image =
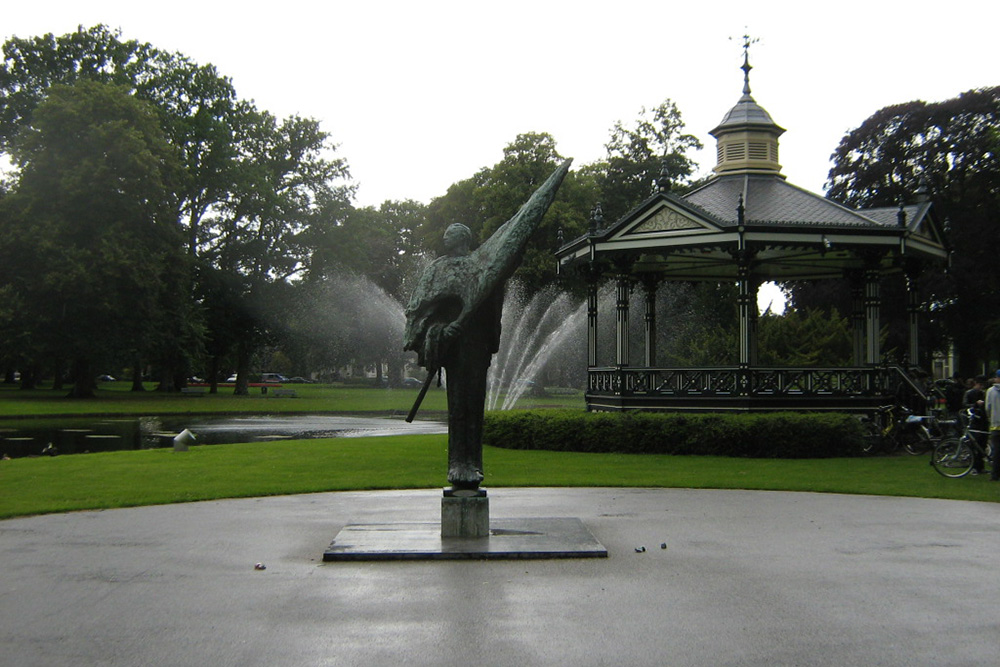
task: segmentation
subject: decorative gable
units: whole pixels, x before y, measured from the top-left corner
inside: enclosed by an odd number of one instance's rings
[[[665,207],[659,210],[649,218],[632,229],[630,233],[641,233],[688,230],[704,230],[704,225],[676,210]]]
[[[940,229],[929,208],[926,204],[914,217],[914,221],[910,224],[910,231],[915,237],[919,237],[929,242],[939,246],[944,246],[944,239]]]

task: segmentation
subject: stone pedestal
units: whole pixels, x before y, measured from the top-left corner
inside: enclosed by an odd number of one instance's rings
[[[485,489],[467,490],[456,490],[446,487],[442,501],[441,524],[441,538],[488,538],[490,533],[489,502]]]

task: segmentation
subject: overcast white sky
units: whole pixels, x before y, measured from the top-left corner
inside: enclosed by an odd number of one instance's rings
[[[667,1],[508,0],[488,3],[471,0],[339,0],[260,3],[175,0],[170,3],[139,3],[134,0],[36,1],[5,7],[0,23],[3,39],[67,32],[101,23],[123,30],[123,35],[214,65],[233,80],[239,94],[280,117],[296,114],[319,119],[351,166],[360,205],[410,198],[425,202],[446,192],[449,185],[501,160],[503,147],[524,131],[550,132],[560,152],[580,165],[602,157],[611,126],[669,98],[678,105],[688,129],[707,146],[695,156],[706,174],[714,164],[714,140],[707,134],[739,98],[742,84],[740,37],[746,31],[761,40],[751,50],[753,96],[787,132],[781,139],[781,163],[790,182],[822,193],[831,155],[842,136],[883,106],[918,99],[937,102],[969,89],[1000,84],[1000,3],[990,0],[943,3],[926,1],[846,0],[835,3],[719,1],[676,6]]]

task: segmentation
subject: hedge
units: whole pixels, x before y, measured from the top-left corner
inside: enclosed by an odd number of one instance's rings
[[[483,441],[486,445],[511,449],[647,454],[702,455],[759,458],[819,458],[860,456],[863,435],[858,418],[849,414],[825,413],[697,414],[639,412],[591,413],[575,410],[546,410],[527,411],[495,411],[486,413]]]

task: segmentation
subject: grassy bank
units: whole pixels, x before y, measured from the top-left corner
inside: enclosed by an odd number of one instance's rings
[[[110,508],[230,498],[360,489],[435,488],[445,485],[446,436],[399,436],[382,438],[307,440],[196,447],[183,454],[167,449],[0,461],[0,518],[65,511]],[[485,449],[487,486],[663,487],[782,490],[943,498],[994,502],[1000,500],[1000,486],[981,476],[955,480],[945,479],[933,472],[925,457],[896,456],[857,459],[771,460],[687,456],[601,454]]]
[[[131,392],[131,382],[109,382],[101,384],[94,399],[69,399],[65,392],[42,389],[24,391],[10,385],[0,385],[0,419],[48,416],[243,413],[312,413],[335,412],[396,414],[408,412],[419,392],[411,388],[380,389],[369,387],[311,384],[284,385],[284,389],[295,389],[296,398],[273,397],[273,392],[263,395],[259,388],[251,388],[249,396],[234,396],[232,387],[221,387],[218,394],[183,395],[178,393],[161,394],[151,390],[156,386],[148,382],[146,392]],[[582,392],[571,396],[523,397],[516,405],[520,408],[543,407],[585,407]],[[421,408],[421,413],[444,412],[447,408],[445,390],[433,387],[427,394]]]

